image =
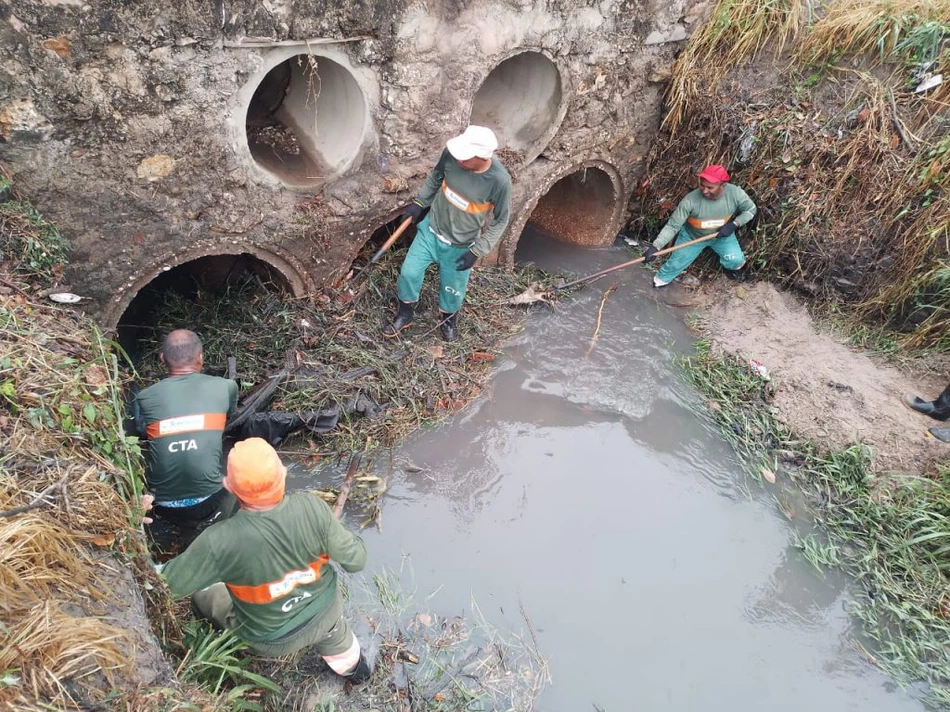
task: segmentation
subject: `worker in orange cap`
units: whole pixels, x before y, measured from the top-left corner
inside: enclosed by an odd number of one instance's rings
[[[186,551],[163,566],[162,573],[175,597],[192,596],[193,608],[219,628],[232,629],[257,654],[273,658],[289,654],[313,645],[334,672],[358,684],[369,678],[371,669],[343,615],[344,606],[333,562],[349,572],[361,571],[366,562],[365,543],[341,524],[324,501],[312,493],[284,494],[286,470],[274,448],[259,437],[237,442],[228,457],[224,487],[238,498],[240,509],[234,516],[206,529]]]
[[[723,166],[714,164],[706,167],[699,175],[699,188],[687,194],[679,204],[651,245],[645,249],[643,255],[647,264],[655,258],[655,253],[676,238],[676,245],[714,234],[716,239],[674,251],[654,277],[654,287],[659,288],[667,285],[689,266],[707,246],[716,252],[728,276],[741,281],[743,276],[740,271],[745,264],[745,259],[735,234],[737,229],[752,220],[758,208],[745,191],[729,182],[731,176]]]

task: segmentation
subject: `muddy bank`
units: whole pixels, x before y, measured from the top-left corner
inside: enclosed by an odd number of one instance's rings
[[[934,399],[947,384],[946,358],[933,357],[905,363],[904,369],[849,346],[840,334],[831,333],[828,326],[815,322],[801,299],[766,282],[738,286],[721,279],[705,284],[696,299],[704,304],[698,323],[700,333],[711,340],[718,352],[735,354],[762,362],[771,372],[774,385],[774,406],[780,419],[802,437],[840,449],[859,442],[870,446],[875,470],[921,474],[932,470],[934,460],[950,457],[950,446],[931,437],[926,429],[940,424],[906,408],[901,401],[904,393],[916,393]]]

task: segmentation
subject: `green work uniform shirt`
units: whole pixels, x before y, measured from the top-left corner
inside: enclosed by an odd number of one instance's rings
[[[206,529],[186,551],[166,564],[162,572],[174,596],[182,597],[218,582],[225,582],[233,602],[237,621],[236,633],[248,642],[270,642],[301,626],[328,607],[336,595],[337,574],[330,560],[349,572],[359,571],[365,566],[366,550],[363,541],[340,523],[325,502],[311,492],[289,495],[273,509],[261,512],[242,509],[230,518]]]
[[[670,243],[684,227],[692,239],[706,236],[714,233],[727,222],[731,220],[739,227],[751,221],[757,211],[757,207],[745,191],[728,182],[721,196],[715,200],[709,200],[703,197],[701,190],[697,189],[688,193],[678,205],[652,244],[660,250]]]
[[[477,257],[484,257],[490,253],[500,238],[509,220],[511,192],[511,178],[507,171],[497,159],[492,158],[490,167],[482,173],[464,170],[445,148],[433,172],[429,174],[416,199],[422,206],[431,206],[428,225],[439,236],[459,247],[468,247]]]
[[[148,442],[147,465],[147,483],[158,502],[208,497],[222,488],[222,439],[227,417],[233,413],[237,403],[238,387],[234,381],[198,373],[167,377],[141,391],[136,398]]]

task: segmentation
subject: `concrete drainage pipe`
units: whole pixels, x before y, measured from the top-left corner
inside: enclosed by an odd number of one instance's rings
[[[616,182],[604,169],[585,165],[561,178],[539,199],[528,220],[529,224],[560,241],[586,247],[599,247],[611,244],[615,236],[614,224],[622,207]]]
[[[552,60],[540,52],[527,51],[515,55],[501,62],[487,76],[473,99],[470,123],[487,126],[494,130],[502,147],[520,155],[525,163],[529,163],[540,154],[557,131],[566,110],[561,72]]]
[[[311,188],[321,186],[347,169],[360,151],[367,129],[368,111],[365,97],[354,75],[339,63],[325,56],[313,54],[294,54],[250,81],[253,92],[246,104],[245,130],[248,150],[255,164],[286,186]]]

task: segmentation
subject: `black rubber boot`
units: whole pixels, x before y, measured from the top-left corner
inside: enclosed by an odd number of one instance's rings
[[[361,651],[359,660],[354,669],[344,676],[354,685],[359,685],[367,681],[372,676],[372,669],[365,657]]]
[[[905,404],[910,408],[914,410],[937,420],[945,421],[950,419],[950,386],[948,386],[935,401],[927,401],[915,396],[905,395],[904,400]]]
[[[746,282],[747,278],[746,272],[744,268],[739,268],[741,269],[733,270],[725,269],[724,271],[727,278],[737,282],[742,283]]]
[[[414,304],[400,301],[396,316],[393,321],[383,327],[382,332],[385,337],[390,338],[394,337],[404,329],[413,324]]]
[[[935,427],[929,429],[930,434],[935,438],[941,441],[946,443],[950,443],[950,427]]]
[[[456,340],[458,335],[456,321],[457,313],[450,313],[440,312],[442,319],[440,326],[441,335],[445,341],[451,342]]]

